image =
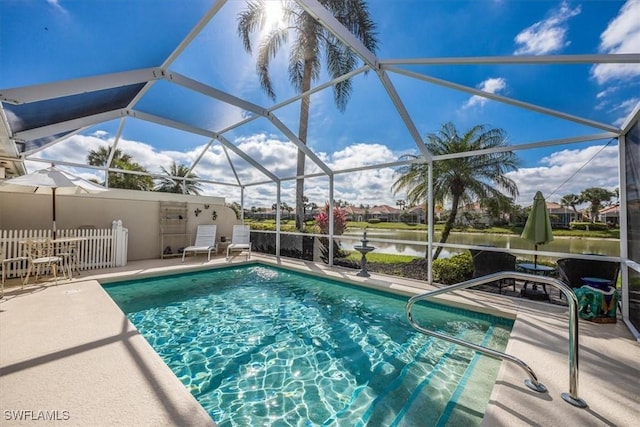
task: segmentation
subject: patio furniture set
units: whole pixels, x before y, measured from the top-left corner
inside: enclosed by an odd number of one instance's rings
[[[7,272],[12,264],[27,265],[26,273],[22,279],[22,288],[28,283],[32,273],[35,273],[35,281],[37,282],[42,274],[51,274],[57,284],[58,277],[58,273],[62,272],[64,277],[71,279],[74,271],[78,271],[77,244],[84,239],[79,237],[68,237],[57,239],[45,238],[29,239],[19,242],[24,248],[22,255],[13,257],[6,257],[3,249],[0,245],[0,257],[2,272],[2,278],[0,288],[0,296],[4,295],[4,287],[7,275]]]
[[[588,260],[573,258],[565,258],[557,260],[557,266],[553,267],[531,263],[516,263],[516,256],[499,251],[479,250],[470,250],[473,260],[474,269],[473,278],[503,271],[518,271],[539,276],[556,277],[571,287],[578,298],[580,305],[580,316],[584,319],[602,322],[612,318],[615,322],[617,304],[619,297],[616,285],[620,267],[618,263],[610,261]],[[523,283],[520,292],[521,296],[534,299],[542,298],[551,301],[551,296],[547,291],[545,284],[530,280]],[[512,279],[505,279],[494,283],[501,295],[504,287],[511,287],[516,293],[516,281]],[[541,284],[542,292],[537,289]]]

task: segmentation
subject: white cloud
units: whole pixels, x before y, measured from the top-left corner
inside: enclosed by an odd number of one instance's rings
[[[558,151],[540,160],[538,166],[520,169],[508,174],[518,185],[521,193],[516,203],[527,206],[537,190],[554,201],[559,201],[562,196],[571,193],[579,193],[587,187],[601,187],[612,189],[618,186],[618,156],[616,144],[605,148],[601,145],[580,149],[566,149]],[[403,194],[393,195],[390,188],[397,177],[392,167],[334,175],[334,198],[348,201],[357,205],[395,204],[396,199],[403,198]],[[264,134],[249,136],[232,141],[258,163],[281,178],[295,176],[297,149],[292,143]],[[335,171],[375,164],[397,161],[401,155],[387,146],[379,144],[355,143],[335,152],[323,153],[317,155]],[[184,152],[163,150],[159,151],[146,143],[121,139],[118,147],[152,172],[160,172],[160,165],[167,167],[173,162],[191,164],[205,146],[201,145]],[[113,137],[102,131],[89,135],[76,135],[41,152],[41,158],[58,159],[85,165],[88,152],[113,141]],[[245,187],[245,206],[269,207],[275,202],[277,186],[259,171],[229,151],[241,183],[268,182],[262,185]],[[235,178],[221,145],[215,142],[203,157],[194,171],[201,178],[219,183],[236,184]],[[311,202],[322,204],[329,198],[327,176],[305,179],[305,193]],[[240,202],[240,190],[237,186],[204,183],[202,194],[223,197],[229,202]],[[295,205],[295,181],[282,181],[281,190],[281,199],[291,205]],[[104,179],[102,172],[79,168],[75,169],[61,166],[86,179],[94,178],[100,181]],[[28,162],[29,171],[46,167],[45,163]],[[557,187],[595,156],[593,160],[559,189]],[[618,108],[626,108],[626,103]]]
[[[564,195],[572,193],[579,194],[585,189],[591,187],[600,187],[612,190],[619,186],[618,177],[618,146],[613,144],[603,149],[603,145],[593,146],[583,149],[566,149],[555,152],[539,161],[539,166],[519,169],[507,175],[516,182],[520,191],[517,203],[523,206],[527,206],[531,204],[536,191],[541,191],[548,200],[559,202]]]
[[[623,89],[622,87],[618,86],[611,86],[597,93],[596,98],[599,99],[605,99],[611,96],[614,96],[619,90]]]
[[[91,134],[91,135],[96,137],[99,138],[104,138],[108,137],[109,133],[103,130],[96,130],[96,131]]]
[[[389,147],[381,144],[376,144],[356,143],[333,153],[332,155],[325,157],[329,165],[333,170],[341,170],[370,165],[396,161],[399,156],[392,151]]]
[[[629,115],[640,102],[640,97],[635,97],[623,101],[621,102],[612,109],[617,110],[623,111],[622,112],[626,115],[624,116]]]
[[[640,97],[636,97],[629,99],[625,100],[612,107],[612,111],[619,112],[619,117],[614,121],[614,125],[621,126],[625,122],[628,117],[640,103]]]
[[[394,198],[390,190],[392,184],[395,179],[394,170],[390,168],[382,168],[378,170],[365,170],[346,174],[336,174],[334,180],[334,198],[348,201],[355,204],[369,204],[394,203]],[[393,152],[389,147],[379,144],[356,143],[333,153],[319,153],[318,157],[333,170],[343,170],[368,165],[395,161],[399,158],[399,154]],[[297,148],[288,142],[273,141],[273,152],[267,147],[268,154],[250,153],[246,141],[238,145],[253,156],[259,156],[260,163],[268,168],[281,167],[279,176],[295,176]],[[320,205],[329,199],[328,186],[328,178],[324,176],[305,179],[305,194],[311,201]],[[264,185],[259,188],[250,187],[246,194],[248,206],[265,206],[270,207],[276,198],[276,185]],[[295,181],[285,181],[281,189],[281,199],[291,205],[295,205]],[[320,170],[313,163],[307,160],[307,173]],[[261,146],[256,148],[262,149],[269,144],[264,136],[260,136]],[[250,144],[257,142],[253,140]]]
[[[567,23],[569,19],[581,13],[581,7],[578,6],[572,9],[567,2],[563,1],[558,9],[551,11],[547,18],[532,25],[520,32],[515,38],[516,45],[518,46],[514,53],[517,55],[541,55],[548,54],[559,51],[571,42],[565,39],[568,27]]]
[[[46,159],[64,159],[65,162],[81,164],[86,164],[88,153],[101,147],[113,144],[114,138],[104,131],[99,130],[89,135],[75,135],[42,151],[39,157]],[[189,164],[193,162],[202,148],[201,146],[189,152],[165,151],[157,152],[153,146],[142,142],[133,141],[121,138],[117,147],[126,154],[130,154],[134,160],[152,173],[161,173],[160,166],[169,167],[173,161]],[[88,169],[76,170],[71,171],[87,179],[95,178],[101,181],[105,178],[100,171],[87,172]],[[42,167],[42,163],[34,162],[36,169]]]
[[[640,0],[628,0],[623,6],[618,14],[609,24],[600,37],[601,41],[599,47],[601,52],[608,53],[638,53],[640,50]],[[611,81],[620,80],[626,80],[640,75],[640,64],[597,64],[591,68],[591,74],[599,84],[604,84]]]
[[[279,177],[286,177],[295,176],[296,172],[297,152],[297,147],[290,142],[281,140],[262,134],[241,138],[236,140],[239,149],[255,160],[259,164]],[[260,171],[258,177],[253,181],[263,181],[267,179]]]
[[[478,85],[478,89],[488,93],[495,94],[501,92],[505,90],[507,86],[506,79],[502,78],[489,78]],[[461,107],[464,109],[471,108],[475,106],[481,107],[484,106],[489,99],[478,95],[474,95]]]
[[[66,15],[68,14],[68,11],[62,6],[60,4],[59,0],[46,0],[54,9]]]

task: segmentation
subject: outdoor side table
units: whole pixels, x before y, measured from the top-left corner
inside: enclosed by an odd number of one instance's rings
[[[517,265],[517,267],[526,273],[541,276],[550,276],[555,272],[555,268],[542,265],[538,265],[530,263],[522,263]],[[527,297],[527,288],[530,283],[533,290],[537,290],[537,282],[533,281],[525,281],[521,293],[522,296]],[[549,301],[550,297],[546,289],[546,283],[539,283],[542,285],[544,294]]]
[[[221,241],[217,243],[217,247],[216,254],[218,254],[218,250],[219,251],[224,254],[226,253],[228,247],[232,242],[229,240],[227,240],[223,242]]]

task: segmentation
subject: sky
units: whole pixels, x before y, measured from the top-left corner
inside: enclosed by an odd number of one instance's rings
[[[407,72],[480,90],[618,128],[640,102],[640,64],[444,65],[393,65],[401,71],[386,72],[421,137],[437,132],[444,123],[453,122],[460,132],[478,124],[503,129],[516,150],[519,145],[603,133],[601,129],[503,103],[409,76]],[[440,57],[523,56],[617,53],[640,53],[640,0],[614,1],[475,1],[370,0],[368,4],[379,42],[375,53],[381,60]],[[214,2],[202,0],[181,1],[167,0],[86,0],[1,0],[0,15],[0,88],[6,89],[150,67],[161,65]],[[335,170],[393,162],[408,154],[419,154],[416,143],[375,72],[354,76],[352,93],[345,112],[336,109],[331,89],[317,92],[311,98],[308,145],[320,160]],[[296,95],[288,80],[286,47],[273,59],[270,69],[277,100],[271,100],[262,92],[255,70],[255,56],[244,50],[236,29],[238,13],[246,7],[244,1],[228,1],[168,69],[268,109]],[[536,190],[552,201],[590,187],[618,188],[618,142],[607,138],[593,141],[517,150],[520,167],[507,175],[519,185],[518,205],[530,205]],[[175,161],[190,164],[198,159],[211,139],[136,119],[126,119],[118,147],[155,174]],[[158,81],[133,109],[218,132],[249,116],[247,112],[166,81]],[[297,148],[269,121],[261,117],[221,134],[279,178],[295,176]],[[243,183],[267,182],[266,176],[214,141],[193,171],[201,177],[218,184],[204,184],[204,194],[226,197],[228,202],[240,202],[240,194],[228,165],[228,155]],[[358,205],[394,204],[406,195],[392,193],[391,188],[398,175],[392,167],[336,175],[334,198]],[[120,123],[119,119],[89,127],[70,138],[37,153],[36,157],[85,164],[88,151],[113,142]],[[245,187],[245,206],[270,207],[276,200],[275,184]],[[310,201],[322,204],[329,198],[327,177],[307,178],[304,191]],[[276,117],[297,135],[300,102],[294,102],[273,111]],[[294,181],[282,182],[282,200],[293,206],[295,191]],[[103,176],[88,168],[70,169],[86,178]],[[26,162],[29,171],[44,167],[42,162]],[[321,169],[307,159],[307,174]],[[330,80],[323,71],[314,85]]]

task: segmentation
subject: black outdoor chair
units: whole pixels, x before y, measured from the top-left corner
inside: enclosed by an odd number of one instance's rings
[[[609,261],[591,260],[568,258],[564,258],[557,261],[559,276],[560,279],[572,288],[578,288],[584,285],[583,277],[592,277],[610,280],[615,287],[620,269],[620,263]]]
[[[516,271],[516,256],[503,252],[470,249],[474,267],[473,278],[481,277],[493,273],[507,271]],[[515,293],[515,279],[502,279],[491,283],[493,283],[498,287],[500,295],[503,287],[507,287],[512,286]]]

